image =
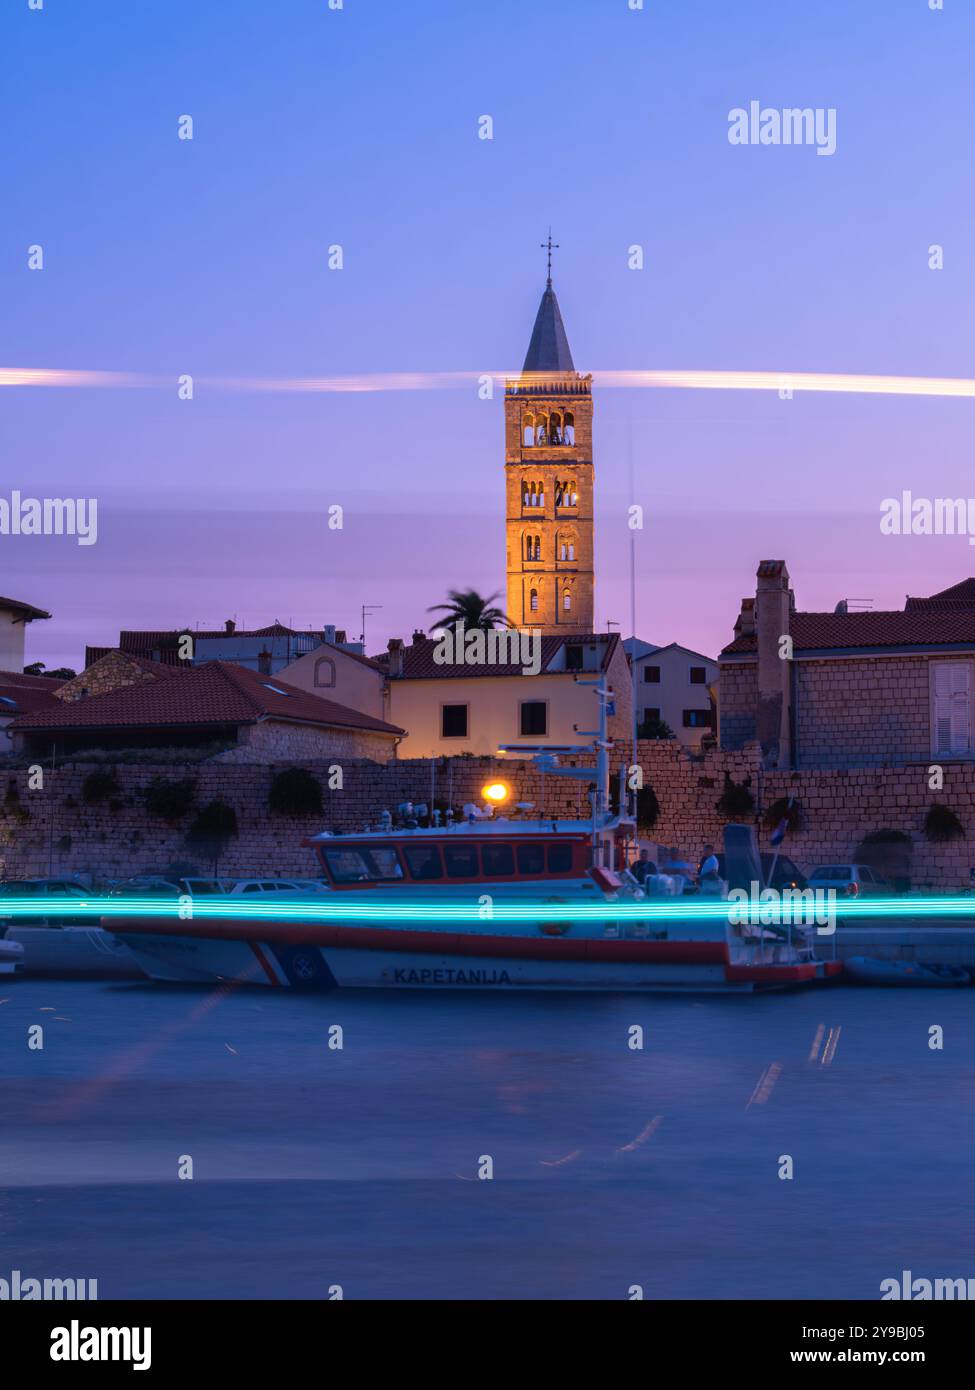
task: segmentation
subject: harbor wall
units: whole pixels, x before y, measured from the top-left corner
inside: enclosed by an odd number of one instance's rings
[[[76,874],[110,878],[163,870],[174,861],[189,861],[208,873],[213,866],[183,843],[196,810],[170,822],[149,813],[144,796],[151,782],[193,781],[197,809],[215,800],[234,808],[239,829],[218,861],[220,874],[313,875],[314,855],[300,845],[302,838],[325,829],[357,831],[404,800],[448,802],[458,811],[466,801],[480,801],[484,783],[501,775],[512,785],[514,801],[530,801],[546,816],[586,815],[586,783],[542,775],[533,765],[510,759],[460,757],[436,760],[432,783],[430,759],[379,764],[358,759],[342,762],[342,788],[333,787],[335,760],[299,763],[321,783],[324,814],[296,815],[271,812],[267,803],[271,784],[283,764],[231,764],[211,761],[187,765],[74,763],[44,774],[44,785],[31,790],[26,766],[0,771],[0,874],[8,878]],[[736,818],[748,822],[758,818],[761,848],[769,848],[769,829],[761,823],[763,813],[781,797],[796,797],[802,825],[788,835],[782,848],[805,870],[819,863],[849,862],[861,837],[873,830],[899,830],[913,837],[913,884],[956,889],[970,886],[975,863],[975,766],[969,763],[945,763],[943,790],[931,792],[927,763],[893,767],[762,772],[756,744],[734,752],[710,750],[702,755],[672,740],[640,742],[638,757],[644,780],[656,796],[660,813],[645,837],[697,857],[708,842],[720,847],[726,816],[715,807],[729,780],[752,796],[755,807]],[[925,817],[932,801],[951,807],[965,829],[965,838],[934,844],[923,835]],[[118,788],[93,805],[84,801],[88,774],[112,771]]]

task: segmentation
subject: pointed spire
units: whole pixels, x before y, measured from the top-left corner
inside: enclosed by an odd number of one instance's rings
[[[549,277],[540,303],[522,373],[573,373],[575,370],[557,299]]]

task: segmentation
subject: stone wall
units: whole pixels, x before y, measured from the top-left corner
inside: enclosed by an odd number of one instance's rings
[[[927,656],[904,656],[829,660],[804,659],[796,663],[796,690],[793,714],[797,729],[797,758],[799,767],[875,766],[890,762],[929,758],[931,747],[930,668],[933,663]]]
[[[158,672],[148,671],[120,650],[111,650],[88,668],[59,686],[55,693],[58,699],[69,702],[107,693],[136,684],[141,684],[158,679]],[[172,667],[173,675],[180,668]]]
[[[327,757],[384,761],[392,755],[396,737],[361,729],[305,725],[266,718],[254,724],[240,726],[237,746],[218,756],[218,761],[236,763],[275,761],[321,759]]]
[[[720,747],[724,750],[740,750],[756,738],[756,714],[758,702],[757,666],[754,661],[743,663],[726,661],[721,663],[718,687],[718,735]]]
[[[939,662],[958,660],[955,656],[902,655],[819,659],[805,655],[793,663],[792,717],[796,765],[801,769],[873,768],[931,760],[931,668]],[[721,662],[719,689],[719,745],[725,751],[741,750],[756,736],[758,701],[757,672],[755,662]]]
[[[152,780],[194,779],[198,805],[219,799],[235,808],[239,829],[219,864],[221,874],[311,875],[316,867],[312,852],[301,847],[301,838],[325,829],[358,830],[403,800],[431,800],[431,763],[427,760],[383,764],[344,761],[342,790],[327,789],[332,760],[301,763],[317,776],[323,787],[324,815],[299,817],[271,814],[267,794],[280,765],[204,763],[186,767],[118,765],[119,794],[92,807],[83,803],[85,776],[106,766],[70,765],[47,777],[43,789],[28,791],[26,769],[0,775],[0,873],[10,878],[81,873],[113,878],[161,870],[177,859],[210,867],[185,849],[184,838],[192,813],[173,826],[148,814],[143,793]],[[975,859],[975,767],[970,763],[944,763],[945,789],[929,791],[927,760],[903,767],[761,773],[756,744],[732,753],[716,751],[697,756],[675,741],[641,742],[639,762],[660,803],[660,815],[648,838],[698,857],[706,843],[720,844],[724,819],[715,809],[727,776],[738,784],[748,780],[759,810],[784,796],[795,795],[802,809],[803,828],[788,837],[782,849],[806,869],[820,863],[849,861],[862,835],[877,829],[905,830],[915,841],[913,882],[944,888],[968,888]],[[540,775],[532,765],[512,760],[462,757],[436,761],[434,796],[458,808],[479,796],[484,783],[501,774],[513,785],[514,799],[532,801],[546,816],[585,814],[586,783]],[[944,845],[926,842],[922,832],[926,811],[934,800],[955,810],[969,836]],[[768,830],[760,828],[761,846],[768,849]]]

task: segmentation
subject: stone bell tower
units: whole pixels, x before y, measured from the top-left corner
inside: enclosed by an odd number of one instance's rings
[[[551,278],[551,242],[549,238],[549,272],[521,375],[505,382],[506,529],[507,618],[515,628],[539,628],[545,634],[589,634],[594,628],[592,405],[591,376],[576,373]]]

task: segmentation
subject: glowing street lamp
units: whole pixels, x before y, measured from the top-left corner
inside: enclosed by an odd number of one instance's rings
[[[482,795],[485,801],[492,805],[500,805],[509,799],[511,792],[509,785],[501,781],[495,781],[485,785],[482,789]]]

